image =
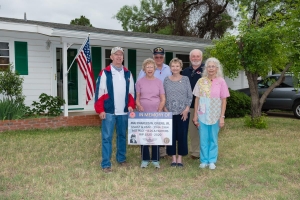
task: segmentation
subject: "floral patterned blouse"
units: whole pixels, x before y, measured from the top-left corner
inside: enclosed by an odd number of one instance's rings
[[[206,77],[203,77],[198,80],[194,88],[193,93],[196,97],[199,97],[199,101],[198,108],[194,108],[197,110],[198,116],[198,120],[205,124],[210,125],[217,123],[220,117],[221,113],[221,107],[222,99],[226,98],[230,96],[227,84],[223,78],[219,77],[212,80]]]

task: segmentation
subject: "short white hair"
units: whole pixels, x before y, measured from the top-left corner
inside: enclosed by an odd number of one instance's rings
[[[197,53],[196,52],[200,54],[202,58],[203,56],[203,54],[201,50],[199,49],[194,49],[191,51],[190,52],[189,56],[191,57],[193,53]]]

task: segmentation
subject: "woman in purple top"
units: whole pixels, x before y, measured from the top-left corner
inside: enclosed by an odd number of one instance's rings
[[[154,77],[154,73],[156,69],[156,65],[154,60],[150,58],[143,61],[142,67],[146,75],[146,76],[138,80],[136,84],[136,107],[139,112],[162,112],[163,108],[165,104],[165,93],[162,81]],[[141,167],[146,168],[151,160],[153,165],[157,168],[160,168],[159,161],[160,154],[158,145],[152,145],[152,154],[150,159],[149,145],[141,145],[142,160]]]

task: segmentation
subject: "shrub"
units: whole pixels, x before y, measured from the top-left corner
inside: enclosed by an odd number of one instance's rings
[[[41,115],[54,116],[58,116],[62,113],[61,106],[64,105],[65,101],[59,97],[58,96],[56,97],[50,96],[44,93],[43,93],[39,96],[40,102],[33,101],[32,106],[33,108],[27,110],[27,115],[32,116],[32,115],[36,115],[40,116]]]
[[[10,65],[7,69],[0,73],[0,94],[11,99],[15,99],[22,102],[24,101],[24,97],[22,94],[22,85],[24,80],[18,73],[13,71],[13,67],[10,63]]]
[[[22,94],[22,89],[23,79],[18,73],[13,71],[13,66],[10,64],[8,69],[5,70],[0,72],[0,98],[1,96],[0,103],[0,120],[6,120],[19,119],[24,117],[26,110],[24,103],[25,98]]]
[[[0,120],[10,120],[21,119],[24,117],[26,110],[26,108],[23,102],[18,101],[18,100],[6,98],[2,98],[4,99],[0,99]]]
[[[245,126],[252,128],[262,129],[266,129],[267,128],[267,124],[266,117],[264,116],[257,117],[255,118],[251,118],[250,116],[246,116],[248,117],[245,117]]]
[[[243,117],[249,114],[250,114],[251,108],[251,101],[250,97],[245,94],[244,93],[229,89],[230,95],[230,96],[231,97],[227,98],[226,117],[230,118],[234,118]]]

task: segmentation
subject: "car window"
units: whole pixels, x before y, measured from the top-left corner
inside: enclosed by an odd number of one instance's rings
[[[293,85],[293,80],[292,76],[286,76],[283,82],[280,86],[283,87],[293,87],[294,83]]]
[[[269,76],[271,77],[268,77],[265,79],[258,82],[258,87],[261,88],[266,88],[270,87],[273,83],[277,81],[278,77],[274,76]]]

